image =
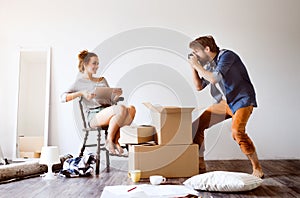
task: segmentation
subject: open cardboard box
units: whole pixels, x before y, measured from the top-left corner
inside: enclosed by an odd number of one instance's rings
[[[139,126],[124,126],[120,128],[120,136],[119,143],[122,144],[137,144],[149,142],[154,140],[154,133],[155,129],[153,126],[147,125],[141,125]]]
[[[199,173],[199,152],[197,144],[192,144],[190,145],[129,145],[129,170],[141,170],[141,178],[147,178],[152,175],[160,175],[171,178],[176,177],[190,177],[195,175]]]
[[[177,107],[171,106],[173,107],[163,106],[155,106],[150,103],[143,103],[146,107],[150,109],[151,113],[152,121],[152,125],[156,128],[156,133],[154,134],[154,138],[157,144],[162,145],[171,145],[184,144],[188,145],[193,143],[192,136],[192,112],[194,108],[186,107]]]

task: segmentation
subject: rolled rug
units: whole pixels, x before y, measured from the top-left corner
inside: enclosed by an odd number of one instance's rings
[[[4,183],[9,182],[15,180],[25,179],[25,178],[38,176],[48,171],[46,170],[48,169],[46,165],[39,164],[39,160],[38,158],[34,158],[23,162],[12,163],[5,165],[0,165],[0,183]],[[61,156],[60,159],[61,163],[60,164],[56,164],[52,166],[52,170],[55,172],[60,170],[62,169],[62,165],[65,160],[72,157],[73,156],[68,154],[68,155]]]

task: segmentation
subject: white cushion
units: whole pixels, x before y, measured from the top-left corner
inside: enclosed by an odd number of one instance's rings
[[[218,171],[212,171],[214,172],[210,172],[202,174],[196,175],[188,179],[184,182],[184,185],[191,187],[194,189],[199,190],[210,191],[229,192],[246,191],[251,190],[260,186],[263,180],[262,179],[252,175],[245,173],[236,172]]]

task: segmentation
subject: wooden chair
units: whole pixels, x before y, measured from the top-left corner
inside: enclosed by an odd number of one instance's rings
[[[83,124],[83,129],[82,129],[85,133],[85,134],[81,150],[79,156],[82,157],[86,147],[97,147],[96,156],[96,175],[99,175],[100,169],[100,151],[105,151],[106,163],[106,171],[109,172],[110,166],[110,155],[111,155],[107,149],[105,148],[105,144],[103,143],[101,143],[101,131],[104,131],[105,139],[106,140],[107,139],[108,131],[108,125],[106,126],[99,127],[95,128],[87,127],[89,126],[85,116],[83,107],[82,100],[83,98],[81,97],[79,101],[79,104],[80,112]],[[93,131],[97,132],[97,143],[95,144],[87,144],[88,137],[91,131]],[[118,101],[122,101],[125,99],[122,97],[120,97],[117,102],[116,102],[112,105],[116,105]],[[115,156],[119,156],[117,155],[112,155]]]
[[[96,156],[96,175],[99,175],[100,169],[100,151],[105,151],[106,161],[106,169],[108,173],[109,171],[110,165],[109,152],[105,147],[105,143],[101,143],[101,131],[104,131],[105,139],[106,141],[107,137],[108,131],[108,126],[99,127],[95,128],[88,127],[88,124],[85,116],[82,102],[82,98],[80,98],[79,103],[80,111],[83,124],[83,127],[85,127],[81,130],[85,132],[85,134],[81,150],[79,156],[82,157],[86,147],[97,147]],[[87,144],[88,137],[91,131],[96,131],[97,133],[97,143],[95,144]]]

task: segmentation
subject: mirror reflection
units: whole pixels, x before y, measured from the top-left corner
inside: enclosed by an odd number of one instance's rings
[[[48,139],[48,127],[49,105],[50,65],[50,48],[43,49],[20,49],[19,70],[19,80],[18,101],[17,122],[16,153],[16,158],[36,158],[40,157],[41,149],[43,145],[47,145]]]

